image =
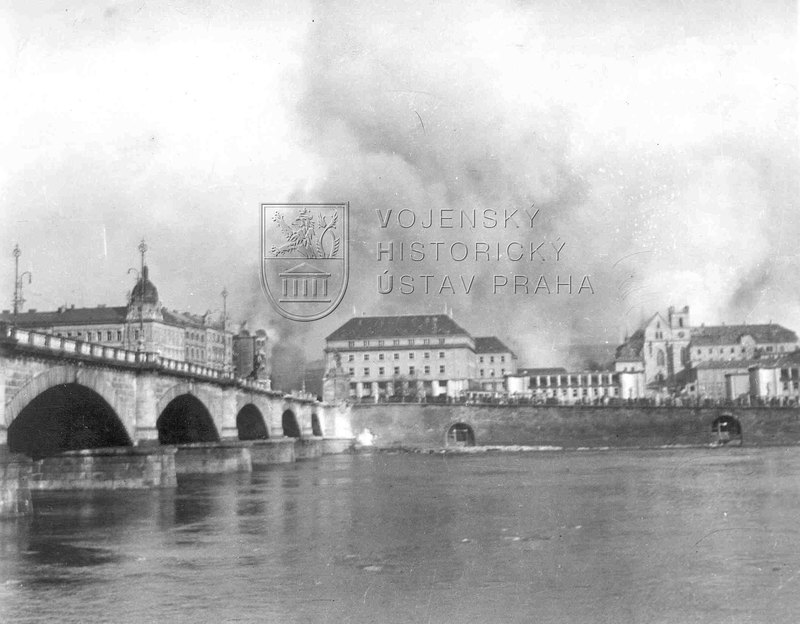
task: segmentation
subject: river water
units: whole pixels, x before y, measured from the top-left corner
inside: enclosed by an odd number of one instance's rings
[[[174,491],[39,493],[35,498],[36,511],[32,518],[0,522],[0,622],[323,622],[340,623],[423,622],[637,622],[800,622],[800,448],[739,449],[455,455],[375,454],[331,456],[248,474],[182,479]]]

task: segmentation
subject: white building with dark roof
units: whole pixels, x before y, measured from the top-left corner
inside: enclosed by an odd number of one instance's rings
[[[492,335],[485,337],[475,337],[475,355],[477,359],[477,381],[481,390],[492,391],[502,391],[506,390],[505,376],[516,374],[517,366],[517,355],[500,340]]]
[[[326,370],[336,369],[337,363],[349,378],[350,397],[384,399],[391,397],[438,397],[445,394],[453,398],[477,383],[479,367],[478,359],[481,353],[488,367],[489,358],[496,359],[490,363],[496,372],[494,380],[503,383],[503,370],[507,367],[509,371],[516,366],[514,353],[495,337],[474,338],[448,315],[443,314],[361,317],[352,318],[326,338]]]

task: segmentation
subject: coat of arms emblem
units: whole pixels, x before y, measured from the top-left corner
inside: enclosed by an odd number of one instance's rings
[[[344,296],[349,278],[348,245],[348,204],[261,204],[261,280],[263,289],[274,308],[284,317],[298,321],[311,321],[325,317],[335,309]]]

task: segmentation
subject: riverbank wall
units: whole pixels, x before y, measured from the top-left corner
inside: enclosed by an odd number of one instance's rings
[[[687,408],[665,407],[544,406],[482,405],[445,405],[408,403],[354,405],[351,410],[352,430],[357,435],[367,430],[374,435],[373,445],[379,448],[438,448],[448,445],[448,432],[452,426],[459,423],[469,427],[476,445],[517,445],[565,448],[655,448],[667,446],[701,446],[710,444],[717,438],[712,431],[713,421],[724,413],[731,414],[740,422],[744,446],[772,446],[800,444],[800,408]]]

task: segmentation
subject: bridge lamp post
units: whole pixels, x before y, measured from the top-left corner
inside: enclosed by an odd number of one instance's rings
[[[15,260],[15,286],[13,302],[13,311],[14,325],[16,325],[17,317],[20,307],[24,304],[23,291],[24,279],[27,275],[29,285],[32,280],[32,275],[30,271],[24,271],[21,275],[19,272],[19,258],[22,252],[21,251],[18,244],[15,244],[12,254]]]

